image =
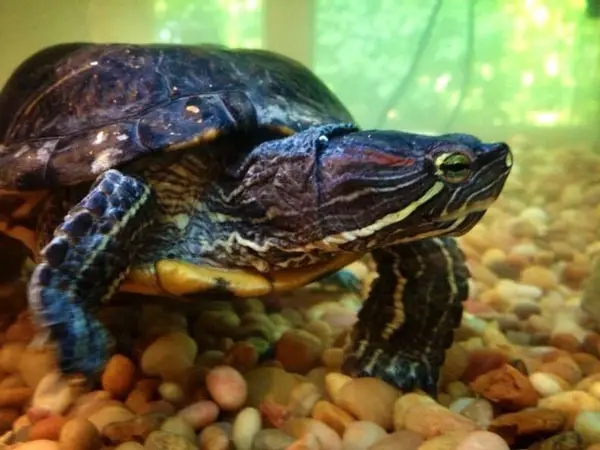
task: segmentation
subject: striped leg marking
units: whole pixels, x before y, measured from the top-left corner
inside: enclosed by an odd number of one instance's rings
[[[115,292],[124,278],[140,240],[139,232],[148,224],[148,212],[151,208],[152,193],[150,187],[143,182],[114,170],[109,170],[100,176],[87,196],[71,209],[55,232],[53,238],[43,250],[41,262],[34,271],[30,280],[28,291],[29,304],[36,320],[42,326],[48,328],[52,339],[58,344],[60,369],[65,373],[79,372],[90,376],[102,368],[108,356],[108,333],[93,315],[95,308]]]
[[[462,315],[462,302],[467,299],[469,273],[464,263],[462,253],[453,238],[433,238],[407,244],[403,244],[373,252],[379,274],[359,314],[359,321],[353,331],[353,340],[347,352],[343,370],[354,376],[371,376],[380,378],[407,392],[418,387],[433,396],[437,395],[437,386],[440,369],[444,361],[446,349],[452,344],[454,329],[459,326]]]

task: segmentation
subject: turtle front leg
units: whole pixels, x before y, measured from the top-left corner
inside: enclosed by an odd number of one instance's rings
[[[141,232],[148,225],[153,196],[150,186],[138,179],[124,174],[116,170],[109,170],[98,177],[90,191],[79,203],[72,207],[50,241],[41,252],[41,261],[32,274],[28,289],[28,300],[35,319],[43,327],[47,327],[51,337],[58,345],[60,370],[66,374],[79,372],[85,375],[92,375],[101,369],[108,358],[109,334],[93,315],[100,303],[111,296],[118,288],[136,252]]]
[[[347,351],[342,371],[354,376],[371,376],[380,378],[406,391],[418,388],[436,397],[440,369],[444,361],[446,349],[452,344],[454,329],[459,326],[462,315],[462,302],[468,297],[468,282],[469,272],[465,265],[463,255],[453,238],[432,238],[374,251],[373,256],[377,266],[379,277],[375,282],[359,314],[359,320],[354,329],[352,342]]]

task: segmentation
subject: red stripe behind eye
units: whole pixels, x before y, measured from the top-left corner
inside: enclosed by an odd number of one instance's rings
[[[357,159],[365,160],[370,163],[378,165],[393,167],[404,167],[413,165],[416,161],[416,158],[399,156],[375,150],[366,149],[352,149],[356,154]]]

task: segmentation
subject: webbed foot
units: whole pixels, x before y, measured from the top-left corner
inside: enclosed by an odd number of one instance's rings
[[[437,396],[437,387],[440,370],[444,362],[446,349],[452,344],[454,331],[459,326],[462,316],[462,302],[467,299],[469,272],[465,265],[462,253],[453,238],[432,238],[374,251],[373,255],[379,276],[373,284],[368,297],[359,313],[359,320],[354,329],[352,342],[346,352],[346,357],[342,370],[353,376],[373,376],[384,380],[404,391],[409,391],[418,388],[433,396]]]
[[[141,232],[148,221],[147,212],[151,204],[152,194],[150,187],[140,180],[123,174],[115,170],[109,170],[101,175],[86,196],[70,210],[41,254],[42,260],[32,274],[28,289],[28,300],[35,319],[43,328],[47,328],[53,341],[58,345],[59,367],[64,374],[78,372],[88,375],[98,372],[107,360],[109,349],[109,335],[103,326],[93,315],[96,308],[117,290],[135,253]]]

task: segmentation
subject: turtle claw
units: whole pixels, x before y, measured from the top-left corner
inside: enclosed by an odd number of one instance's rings
[[[343,373],[355,377],[373,377],[378,378],[396,387],[404,392],[409,392],[418,388],[434,398],[438,395],[438,386],[439,370],[425,358],[402,352],[391,354],[374,347],[369,347],[360,356],[355,353],[348,353],[341,369]]]

